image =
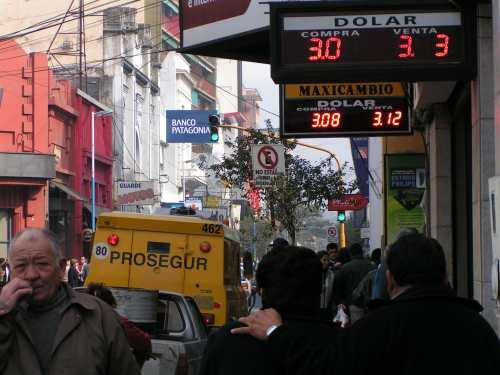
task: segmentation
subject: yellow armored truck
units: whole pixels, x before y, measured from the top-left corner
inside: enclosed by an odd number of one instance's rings
[[[177,292],[190,296],[195,300],[207,324],[211,326],[221,326],[231,319],[246,315],[247,311],[246,297],[240,286],[240,270],[239,237],[237,232],[221,224],[196,217],[168,215],[153,215],[118,212],[102,213],[98,219],[94,237],[88,276],[85,283],[101,282],[110,287],[135,288]]]

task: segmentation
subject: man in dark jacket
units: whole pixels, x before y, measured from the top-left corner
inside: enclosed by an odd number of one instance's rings
[[[61,257],[60,249],[56,236],[47,229],[29,228],[14,237],[11,242],[9,257],[12,267],[12,278],[0,291],[0,374],[33,375],[53,375],[57,374],[86,375],[139,375],[140,371],[133,357],[117,314],[104,302],[92,296],[75,292],[62,280],[66,263]]]
[[[500,368],[500,343],[496,334],[480,314],[481,307],[477,302],[457,297],[448,286],[444,253],[438,242],[420,235],[410,235],[399,239],[389,247],[387,255],[387,279],[388,291],[391,299],[346,330],[338,342],[333,341],[327,345],[316,343],[313,338],[306,338],[291,327],[280,323],[280,318],[276,311],[270,309],[242,319],[249,326],[239,329],[235,333],[249,333],[261,339],[269,339],[268,343],[278,359],[293,346],[296,361],[287,361],[286,374],[334,374],[338,373],[365,374],[372,373],[418,375],[423,373],[448,374],[496,374]],[[307,372],[295,371],[295,362],[310,364]],[[269,326],[278,326],[269,337],[264,333]]]
[[[375,265],[368,259],[363,258],[363,251],[361,245],[355,242],[349,249],[351,260],[342,266],[342,268],[336,272],[333,287],[333,297],[336,304],[342,304],[349,307],[351,322],[353,323],[361,318],[364,312],[362,306],[357,306],[353,304],[353,292],[366,275],[371,270],[375,269]]]
[[[256,276],[258,286],[262,291],[262,300],[264,308],[272,307],[279,311],[285,321],[295,329],[298,335],[313,336],[319,342],[326,342],[334,336],[336,331],[330,323],[318,321],[320,296],[322,284],[322,266],[317,256],[312,250],[298,247],[282,247],[271,250],[263,257],[257,269]],[[230,329],[243,326],[240,322],[232,322],[210,336],[199,375],[273,375],[285,373],[269,351],[268,344],[246,335],[231,335]]]

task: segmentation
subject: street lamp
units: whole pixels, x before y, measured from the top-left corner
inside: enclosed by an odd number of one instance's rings
[[[92,163],[91,182],[91,201],[92,205],[91,216],[91,227],[93,232],[95,232],[95,118],[114,113],[112,110],[103,110],[96,112],[92,111],[91,114],[91,159]]]

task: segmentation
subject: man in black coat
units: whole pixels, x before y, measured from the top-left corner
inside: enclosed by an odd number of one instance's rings
[[[283,320],[293,328],[298,336],[312,336],[322,343],[329,340],[337,333],[331,323],[318,321],[320,296],[322,288],[322,268],[319,258],[311,249],[290,246],[273,249],[264,256],[258,266],[256,274],[257,285],[261,289],[263,308],[273,307],[283,316]],[[242,327],[242,323],[234,322],[226,325],[210,336],[202,363],[202,367],[199,375],[268,375],[284,374],[280,361],[276,361],[269,349],[268,343],[256,339],[247,335],[231,335],[231,328]],[[268,334],[272,333],[273,327],[269,327]]]
[[[349,251],[351,258],[351,260],[342,266],[335,274],[333,286],[333,299],[337,305],[342,304],[348,306],[350,313],[351,322],[353,323],[361,318],[364,315],[363,306],[356,306],[353,302],[353,292],[366,275],[371,271],[375,269],[375,265],[370,260],[363,257],[363,250],[360,244],[355,243],[350,246]]]
[[[479,313],[482,308],[477,302],[457,297],[448,286],[444,253],[438,242],[420,235],[410,235],[399,239],[389,247],[387,258],[387,270],[386,274],[388,290],[391,299],[346,330],[338,340],[326,345],[311,338],[305,338],[292,327],[281,323],[279,314],[271,308],[241,320],[249,326],[232,331],[238,333],[249,333],[261,339],[269,338],[268,343],[278,359],[293,347],[294,358],[287,358],[285,374],[334,374],[338,373],[359,374],[393,374],[420,375],[424,373],[439,374],[489,374],[498,373],[500,366],[500,342],[494,331]],[[308,371],[295,371],[295,362],[308,367]],[[278,326],[268,338],[264,331],[270,326]]]

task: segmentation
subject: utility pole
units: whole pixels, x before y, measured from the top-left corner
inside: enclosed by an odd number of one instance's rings
[[[84,10],[84,6],[83,1],[85,0],[80,0],[79,14],[78,21],[78,35],[79,39],[78,44],[78,78],[79,86],[80,90],[87,92],[86,87],[84,91],[83,84],[83,58],[85,38],[84,36],[85,31],[84,18],[85,15]]]

